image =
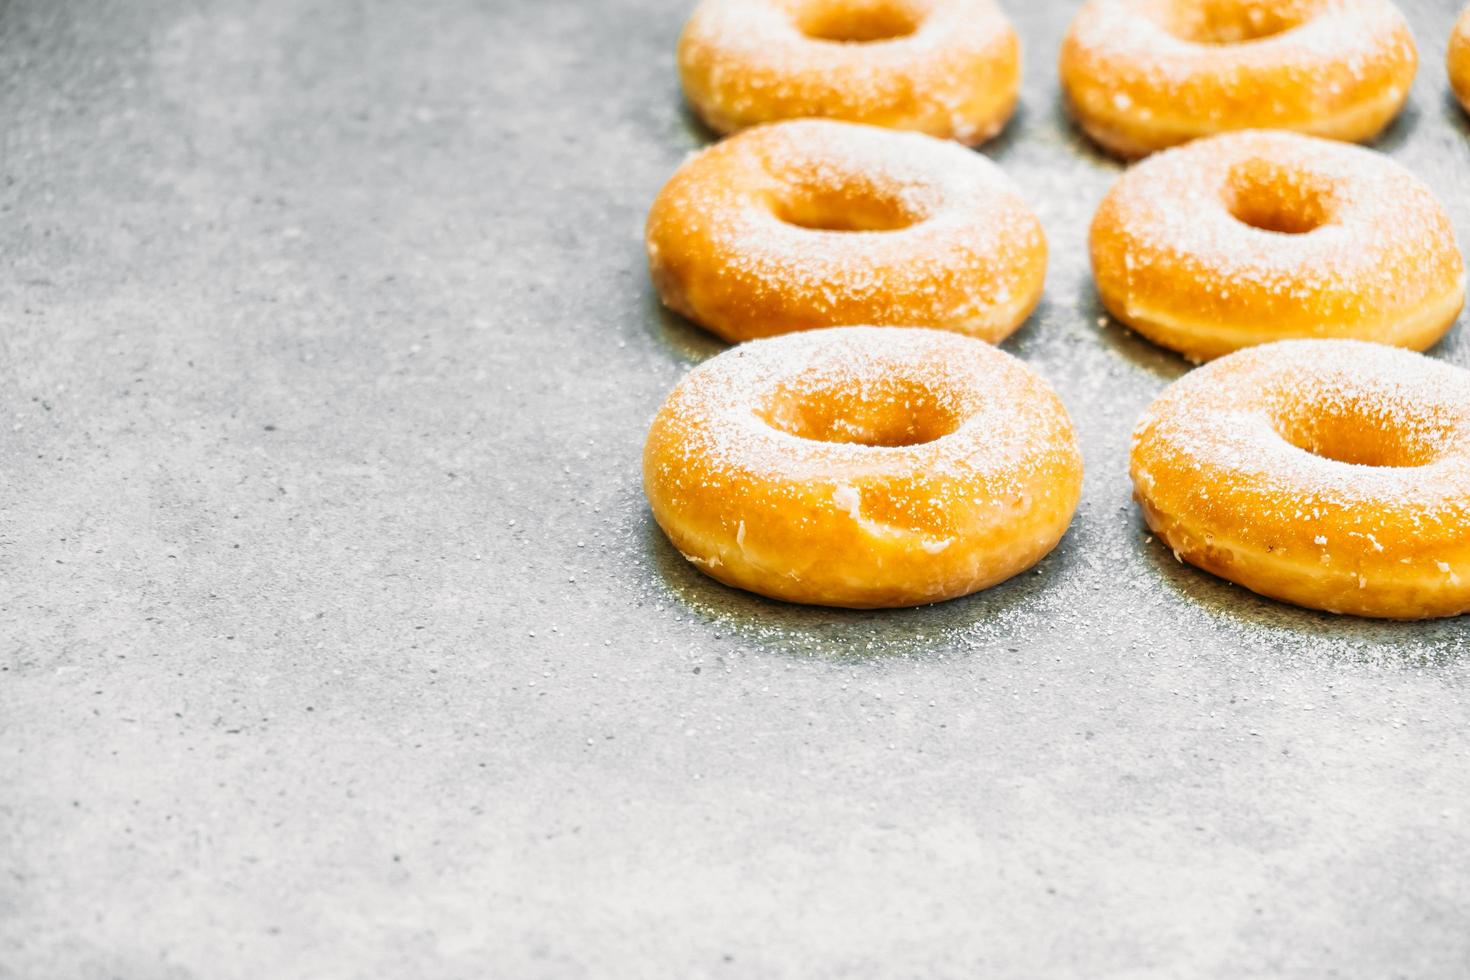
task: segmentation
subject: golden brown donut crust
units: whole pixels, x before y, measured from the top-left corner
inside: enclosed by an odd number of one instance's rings
[[[676,548],[705,573],[733,586],[791,602],[861,608],[928,604],[988,587],[1031,566],[1053,548],[1071,521],[1081,490],[1081,459],[1071,421],[1050,386],[1020,361],[983,343],[934,330],[851,327],[756,341],[727,351],[696,368],[671,393],[652,423],[644,451],[644,486],[655,518]]]
[[[665,304],[730,342],[822,327],[855,324],[929,326],[997,342],[1020,326],[1040,298],[1045,276],[1046,244],[1041,225],[1001,171],[986,159],[955,144],[920,135],[823,120],[797,120],[749,130],[707,149],[684,164],[659,193],[648,216],[646,240],[651,275]]]
[[[1058,61],[1069,110],[1092,139],[1114,154],[1130,159],[1203,136],[1243,129],[1285,129],[1346,141],[1369,141],[1402,109],[1417,68],[1417,51],[1406,20],[1390,0],[1088,0],[1070,25]]]
[[[1148,524],[1183,560],[1267,596],[1312,608],[1373,617],[1408,619],[1457,615],[1470,610],[1470,372],[1403,350],[1357,341],[1284,341],[1234,353],[1197,370],[1170,386],[1146,411],[1134,432],[1131,456],[1132,483]]]
[[[703,0],[688,22],[679,41],[678,60],[684,91],[692,107],[716,132],[729,133],[756,125],[792,118],[829,118],[919,132],[975,145],[998,133],[1014,109],[1019,89],[1020,49],[1016,33],[993,0]]]
[[[1467,6],[1460,15],[1451,33],[1446,61],[1448,74],[1452,88],[1462,106],[1470,113],[1470,6]]]
[[[1436,342],[1453,323],[1463,304],[1465,271],[1449,219],[1429,189],[1400,165],[1372,150],[1290,133],[1244,132],[1213,137],[1160,153],[1130,168],[1109,191],[1094,217],[1090,237],[1091,263],[1101,299],[1114,318],[1154,341],[1200,361],[1257,343],[1300,337],[1367,339],[1422,350]]]

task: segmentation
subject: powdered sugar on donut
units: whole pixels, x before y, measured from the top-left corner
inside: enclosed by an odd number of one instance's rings
[[[650,215],[648,238],[651,267],[668,304],[732,339],[838,324],[908,324],[946,327],[996,341],[1016,327],[1038,299],[1044,276],[1045,241],[1038,221],[997,166],[959,147],[923,136],[826,121],[804,120],[755,129],[711,148],[683,167],[661,193]],[[875,209],[890,217],[894,226],[881,231],[824,230],[795,224],[784,211],[801,204],[818,207],[826,200],[841,215]]]
[[[1073,108],[1091,136],[1129,157],[1209,133],[1248,128],[1282,128],[1352,140],[1369,138],[1401,108],[1416,69],[1417,55],[1407,22],[1389,0],[1237,0],[1205,4],[1199,0],[1090,0],[1075,17],[1062,48],[1062,78]]]
[[[1142,496],[1159,497],[1158,481],[1193,473],[1193,484],[1172,491],[1174,501],[1198,496],[1200,511],[1241,523],[1232,533],[1286,542],[1271,528],[1290,528],[1326,547],[1359,549],[1377,554],[1422,545],[1425,535],[1438,535],[1470,548],[1470,372],[1407,351],[1356,341],[1286,341],[1241,351],[1196,370],[1167,389],[1142,416],[1134,433],[1135,480]],[[1324,457],[1290,442],[1282,432],[1302,416],[1357,419],[1364,440],[1385,439],[1408,446],[1417,465],[1365,465]]]
[[[781,597],[832,575],[832,565],[848,565],[860,580],[900,576],[896,591],[934,598],[969,590],[1013,573],[1049,550],[1069,519],[1080,490],[1080,460],[1070,420],[1047,384],[1013,357],[973,340],[930,329],[849,327],[744,343],[696,368],[672,392],[651,426],[644,462],[645,483],[655,514],[683,552],[724,562],[710,573]],[[746,583],[741,574],[762,577],[776,567],[784,580],[766,589]]]
[[[1076,457],[1069,420],[1045,382],[1012,356],[965,338],[928,330],[856,327],[794,335],[742,345],[694,369],[671,395],[662,411],[664,423],[680,431],[669,466],[677,473],[702,472],[706,479],[761,480],[803,497],[813,483],[830,486],[826,495],[834,509],[852,513],[874,480],[922,483],[927,489],[911,503],[927,522],[960,505],[979,503],[976,495],[1013,502],[1026,495],[1032,474]],[[958,421],[952,432],[918,445],[880,446],[802,438],[768,422],[772,399],[838,390],[867,406],[904,416],[914,405],[900,393],[923,390],[929,411],[940,411]]]
[[[840,13],[842,5],[829,0],[707,0],[696,9],[680,39],[680,70],[690,102],[715,129],[726,132],[788,118],[823,117],[915,130],[968,143],[978,142],[998,132],[1013,108],[1019,81],[1019,47],[1014,30],[992,0],[884,0],[850,5],[850,11],[882,15],[896,26],[897,36],[848,43],[812,35],[813,22]]]
[[[1443,307],[1442,326],[1451,322],[1463,292],[1464,266],[1447,216],[1425,184],[1382,154],[1335,142],[1279,132],[1245,132],[1214,137],[1160,153],[1130,169],[1112,188],[1099,209],[1091,234],[1094,270],[1107,302],[1125,322],[1153,319],[1235,331],[1256,341],[1295,336],[1347,336],[1398,342],[1394,330],[1426,308]],[[1288,211],[1310,211],[1310,229],[1293,234],[1250,225],[1239,216],[1243,194]]]
[[[1356,341],[1287,341],[1236,352],[1193,372],[1167,389],[1147,410],[1134,434],[1130,464],[1135,490],[1148,522],[1179,558],[1267,595],[1327,611],[1406,619],[1455,615],[1470,610],[1470,373],[1400,349]]]

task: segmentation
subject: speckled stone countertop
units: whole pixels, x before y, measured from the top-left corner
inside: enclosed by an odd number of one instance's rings
[[[1464,977],[1470,970],[1470,621],[1378,625],[1281,607],[1181,565],[1142,530],[1125,475],[1127,435],[1138,412],[1187,364],[1105,321],[1085,268],[1085,226],[1118,168],[1079,140],[1059,112],[1053,59],[1072,4],[1009,2],[1027,51],[1023,107],[985,152],[1016,177],[1046,226],[1053,255],[1045,301],[1007,346],[1055,384],[1078,424],[1088,468],[1085,497],[1068,537],[1035,571],[975,597],[910,612],[854,613],[780,606],[720,587],[687,567],[650,522],[639,487],[639,448],[650,416],[679,375],[722,345],[658,308],[645,273],[640,228],[649,200],[682,157],[708,140],[682,109],[671,51],[687,7],[680,1],[0,0],[0,465],[0,976],[22,978],[761,976]],[[1408,111],[1378,144],[1434,188],[1470,243],[1470,124],[1448,98],[1441,58],[1454,4],[1408,3],[1423,62]],[[1470,367],[1465,320],[1434,355]]]

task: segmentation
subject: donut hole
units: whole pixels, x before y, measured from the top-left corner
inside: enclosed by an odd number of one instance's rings
[[[807,37],[814,40],[839,43],[868,43],[894,40],[912,35],[920,25],[920,13],[913,5],[892,0],[817,0],[805,5],[797,15],[797,27]]]
[[[877,232],[902,230],[924,219],[924,215],[893,193],[885,193],[873,187],[854,182],[844,186],[820,186],[802,185],[789,188],[772,201],[772,210],[776,217],[785,223],[810,230],[834,232]]]
[[[1329,460],[1361,466],[1407,468],[1427,465],[1439,457],[1439,447],[1432,435],[1445,430],[1434,419],[1409,412],[1401,406],[1395,410],[1363,400],[1346,402],[1334,401],[1326,405],[1297,405],[1277,414],[1275,428],[1283,439],[1298,449]]]
[[[904,378],[885,378],[858,383],[853,381],[781,386],[757,411],[757,415],[774,428],[799,438],[822,442],[893,448],[920,445],[938,440],[956,431],[963,421],[952,402],[928,385]]]
[[[1302,3],[1237,0],[1175,0],[1166,10],[1164,26],[1176,37],[1192,43],[1206,45],[1236,45],[1267,39],[1299,26],[1308,18]]]
[[[1262,160],[1248,160],[1233,167],[1227,179],[1226,204],[1231,215],[1244,224],[1263,231],[1289,235],[1306,234],[1330,222],[1330,189],[1313,175],[1294,171],[1273,162]]]

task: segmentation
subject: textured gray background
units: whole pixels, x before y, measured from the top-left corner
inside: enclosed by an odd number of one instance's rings
[[[1046,300],[1008,347],[1057,385],[1080,427],[1088,470],[1085,500],[1063,545],[1034,572],[984,594],[925,610],[861,614],[784,607],[730,591],[691,572],[645,514],[637,465],[646,422],[677,377],[721,345],[657,308],[645,275],[640,226],[649,200],[683,156],[706,140],[682,111],[671,53],[686,8],[682,2],[0,0],[0,976],[22,978],[915,975],[1463,977],[1470,973],[1470,624],[1389,625],[1337,619],[1271,604],[1178,564],[1140,529],[1125,477],[1126,436],[1136,414],[1185,364],[1100,320],[1084,263],[1085,224],[1118,168],[1081,144],[1058,113],[1053,59],[1071,4],[1012,3],[1028,56],[1022,110],[988,153],[1017,178],[1044,221],[1054,252]],[[1409,111],[1380,144],[1440,193],[1470,242],[1470,125],[1447,100],[1441,52],[1454,7],[1443,0],[1411,8],[1424,60]],[[1470,366],[1464,322],[1435,354]]]

